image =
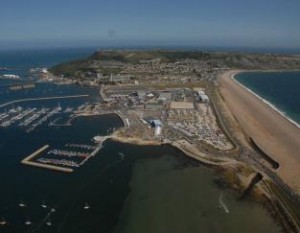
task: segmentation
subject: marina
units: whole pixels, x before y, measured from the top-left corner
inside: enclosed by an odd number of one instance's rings
[[[246,233],[259,232],[279,232],[276,226],[265,210],[255,203],[236,200],[235,196],[228,190],[214,171],[185,156],[182,152],[168,145],[156,146],[137,146],[106,139],[104,135],[114,132],[116,136],[123,124],[121,119],[113,114],[107,115],[96,114],[103,112],[112,113],[111,109],[103,108],[100,104],[96,109],[94,103],[86,103],[86,97],[63,99],[43,99],[38,97],[59,95],[70,96],[95,94],[96,98],[99,91],[98,87],[93,91],[73,84],[57,86],[46,82],[36,84],[36,88],[17,91],[6,90],[0,93],[1,97],[0,117],[4,117],[0,122],[0,133],[5,136],[0,137],[1,159],[0,177],[10,177],[1,181],[0,206],[0,232],[7,233],[29,232],[34,233],[67,232],[78,233],[97,232],[110,233],[179,231],[184,232],[212,231],[217,232],[242,232]],[[148,128],[148,122],[144,127],[136,126],[137,119],[144,118],[152,115],[151,111],[143,117],[138,110],[135,118],[128,116],[126,107],[120,103],[121,115],[129,130],[135,126],[143,132]],[[43,109],[46,111],[26,126],[18,125]],[[41,120],[57,107],[59,102],[63,108],[45,121]],[[179,110],[174,117],[174,124],[184,114],[189,111]],[[218,208],[221,200],[230,210],[230,214]],[[158,111],[153,111],[153,118],[164,120]],[[191,132],[201,119],[189,128],[181,127]],[[30,133],[25,132],[39,122],[39,124]],[[70,163],[80,167],[63,165],[64,160]],[[162,135],[168,126],[164,121]],[[214,119],[202,119],[206,124]],[[123,137],[128,138],[132,135],[125,132]],[[25,62],[29,62],[32,57],[26,56]],[[38,57],[34,62],[32,68],[37,66]],[[89,157],[77,156],[88,153]],[[217,229],[210,228],[215,225],[218,221]],[[154,129],[149,129],[149,135],[153,133]],[[224,196],[220,196],[220,190],[224,191]],[[38,101],[26,101],[29,99],[38,99]],[[15,100],[26,99],[23,103]],[[39,67],[48,67],[45,63]],[[23,111],[32,111],[23,115]],[[214,123],[209,129],[214,130]],[[44,57],[50,57],[48,52]],[[20,165],[21,160],[28,155]],[[153,223],[148,229],[149,222]],[[150,104],[146,107],[155,107]],[[196,128],[197,132],[203,129]],[[25,206],[19,207],[22,202]],[[89,109],[91,114],[86,114]],[[14,117],[13,123],[9,122]],[[20,74],[22,78],[27,76]],[[128,111],[132,111],[131,105]]]
[[[61,165],[71,167],[79,167],[80,165],[73,161],[62,159],[63,160],[55,159],[51,159],[41,158],[37,160],[39,163],[48,164]]]
[[[66,144],[65,147],[80,149],[86,151],[76,151],[57,149],[48,150],[50,145],[46,145],[34,152],[30,155],[21,161],[21,163],[26,165],[58,171],[69,173],[71,173],[74,171],[73,168],[78,168],[84,165],[90,158],[95,156],[103,147],[103,143],[110,137],[108,136],[95,136],[93,139],[97,145],[76,144],[74,143]],[[48,158],[51,156],[66,157],[69,159],[53,158]],[[83,159],[80,161],[75,161],[70,159],[72,158],[76,158]],[[40,157],[44,155],[49,156],[47,157]],[[44,153],[47,149],[48,151]],[[89,150],[90,152],[86,152]],[[40,158],[35,158],[38,157]]]
[[[55,149],[53,150],[52,150],[46,153],[49,154],[47,155],[52,154],[61,156],[72,157],[81,157],[85,158],[89,156],[89,154],[87,153],[74,151],[60,150]]]
[[[37,156],[39,155],[49,148],[49,145],[46,145],[34,152],[30,155],[21,161],[21,163],[25,165],[32,166],[36,167],[49,169],[51,170],[64,172],[68,173],[72,173],[73,171],[73,169],[62,167],[51,165],[47,164],[50,163],[46,161],[46,164],[30,161],[32,160]]]
[[[17,108],[12,108],[7,111],[0,113],[0,127],[7,127],[14,126],[15,124],[19,127],[23,128],[28,133],[32,132],[38,127],[48,122],[48,126],[71,126],[71,121],[75,118],[72,116],[72,112],[73,108],[68,107],[64,110],[58,103],[58,106],[52,109],[43,107],[39,109],[35,107],[24,108],[20,106],[16,107]],[[68,119],[66,123],[62,124],[58,124],[55,122],[61,118],[61,117],[56,118],[51,121],[55,115],[59,115],[64,114]]]

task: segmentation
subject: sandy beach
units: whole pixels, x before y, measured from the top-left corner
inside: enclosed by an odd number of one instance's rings
[[[280,164],[280,167],[276,171],[279,177],[287,183],[291,188],[300,193],[300,129],[298,128],[291,122],[281,115],[270,106],[238,84],[230,77],[242,71],[228,71],[219,78],[221,93],[224,98],[226,104],[239,123],[246,135],[253,138],[262,150],[270,156]]]

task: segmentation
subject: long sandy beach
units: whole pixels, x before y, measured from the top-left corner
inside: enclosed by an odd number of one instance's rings
[[[276,171],[279,177],[289,185],[289,186],[300,194],[300,129],[293,124],[267,104],[244,88],[231,78],[234,75],[241,71],[229,71],[221,75],[219,79],[221,93],[224,98],[226,104],[237,120],[247,137],[252,137],[262,150],[279,163],[280,167]]]

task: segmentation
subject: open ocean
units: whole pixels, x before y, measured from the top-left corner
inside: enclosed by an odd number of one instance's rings
[[[238,74],[235,78],[242,84],[254,92],[277,108],[280,112],[294,121],[300,124],[300,71],[293,71],[291,72],[247,72]]]
[[[87,144],[92,145],[91,138],[96,135],[106,135],[113,127],[117,129],[122,126],[121,120],[115,115],[75,118],[71,126],[49,126],[50,121],[54,121],[52,118],[29,133],[16,124],[8,127],[0,127],[0,220],[5,219],[8,224],[4,226],[0,225],[0,232],[9,233],[100,233],[180,233],[184,232],[193,233],[251,233],[280,232],[280,228],[262,206],[250,200],[240,200],[236,193],[227,188],[224,182],[217,172],[186,156],[178,150],[169,146],[138,146],[114,142],[109,140],[104,143],[104,147],[82,167],[78,168],[71,175],[22,165],[20,161],[45,144],[49,144],[51,148],[65,149],[67,143]],[[13,108],[54,108],[59,105],[64,109],[71,107],[75,108],[87,102],[97,101],[99,90],[83,88],[75,85],[62,86],[46,83],[37,84],[36,88],[24,91],[10,91],[4,85],[9,81],[0,79],[0,104],[16,99],[51,95],[90,94],[90,98],[67,100],[55,100],[28,102],[0,108],[0,113],[6,113]],[[29,68],[46,67],[72,59],[76,59],[90,55],[94,51],[78,49],[79,50],[60,50],[0,52],[0,67],[9,67],[9,73],[20,75],[23,80],[30,79]],[[52,226],[46,225],[50,215]],[[19,205],[22,200],[26,206],[22,208]],[[86,201],[91,209],[84,209]],[[47,204],[46,208],[41,207],[42,203]],[[32,224],[26,225],[29,220]],[[50,211],[55,208],[55,212]]]

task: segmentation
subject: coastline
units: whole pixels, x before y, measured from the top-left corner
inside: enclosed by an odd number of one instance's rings
[[[299,150],[300,152],[300,128],[294,124],[285,116],[275,109],[275,107],[267,101],[263,101],[263,99],[256,94],[246,88],[235,80],[234,76],[242,72],[249,72],[245,70],[231,70],[220,75],[218,82],[220,85],[220,92],[225,101],[226,106],[235,117],[245,135],[254,139],[262,150],[281,165],[275,172],[290,188],[291,188],[299,194],[300,192],[300,181],[297,179],[300,175],[299,167],[300,163]]]
[[[300,124],[298,123],[287,115],[286,113],[282,111],[277,107],[269,101],[263,98],[247,87],[241,83],[236,79],[236,75],[240,74],[241,73],[245,73],[250,72],[248,71],[237,71],[237,73],[232,74],[230,78],[239,85],[246,90],[255,96],[260,100],[266,104],[270,107],[287,120],[298,128],[300,129]],[[278,71],[272,70],[274,71],[261,71],[262,72],[290,72],[288,71]],[[291,72],[300,71],[300,70],[292,70],[294,71],[289,71]],[[251,72],[261,72],[259,71],[250,71]]]
[[[225,174],[224,176],[226,181],[233,188],[238,192],[242,192],[248,186],[251,181],[250,177],[257,173],[257,170],[252,166],[244,163],[233,158],[223,157],[217,157],[211,154],[207,154],[197,149],[196,147],[185,140],[179,140],[169,143],[164,143],[157,141],[145,140],[138,138],[133,137],[131,138],[126,137],[118,136],[114,134],[109,139],[116,142],[141,146],[155,146],[168,145],[182,152],[186,156],[196,160],[205,166],[212,167],[220,171]],[[226,178],[226,174],[230,174],[230,178]],[[260,192],[264,189],[259,188]]]

